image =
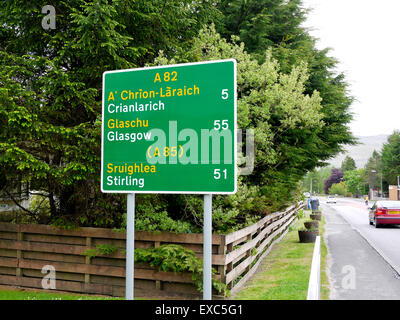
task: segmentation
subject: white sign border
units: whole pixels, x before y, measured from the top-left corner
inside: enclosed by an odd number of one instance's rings
[[[147,67],[139,68],[105,71],[102,77],[102,115],[101,138],[101,188],[102,193],[115,193],[126,194],[131,193],[154,194],[202,194],[200,195],[209,194],[235,194],[237,191],[237,174],[238,170],[237,165],[237,63],[236,59],[224,59],[220,60],[204,61],[188,63]],[[234,65],[234,130],[233,134],[234,144],[234,190],[222,192],[220,191],[151,191],[131,190],[127,191],[116,190],[118,191],[110,190],[104,190],[103,188],[104,146],[104,112],[105,90],[105,75],[111,73],[117,73],[134,71],[156,69],[174,68],[178,67],[194,65],[227,62],[231,61]]]

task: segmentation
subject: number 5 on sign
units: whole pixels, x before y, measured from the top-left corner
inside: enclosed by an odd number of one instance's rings
[[[228,93],[228,89],[223,89],[221,95],[222,99],[224,100],[228,99],[229,95]]]

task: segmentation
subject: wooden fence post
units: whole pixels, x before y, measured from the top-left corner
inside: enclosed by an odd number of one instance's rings
[[[218,267],[218,271],[221,276],[221,281],[224,283],[226,283],[226,277],[227,269],[225,264],[223,265],[219,265]],[[227,247],[225,244],[225,237],[224,235],[221,242],[218,246],[218,254],[221,255],[225,255],[227,248]]]
[[[162,290],[162,282],[160,280],[156,280],[155,282],[155,286],[157,290]],[[154,248],[156,248],[160,247],[160,241],[155,241],[154,244]]]
[[[228,274],[231,270],[232,272],[233,266],[233,262],[231,262],[227,264],[226,269],[226,274]],[[233,243],[229,243],[227,246],[227,253],[225,254],[228,254],[232,252],[233,250]],[[232,286],[232,281],[230,281],[227,285],[227,286],[229,290],[232,289],[233,285]]]
[[[16,275],[17,277],[21,277],[22,275],[22,270],[19,266],[19,262],[23,257],[23,255],[22,250],[18,249],[17,252],[17,262]],[[21,232],[21,227],[22,226],[18,225],[17,240],[18,242],[22,242],[24,237],[23,234],[23,232]]]
[[[91,249],[92,243],[92,238],[90,237],[86,237],[86,245],[87,249]],[[84,278],[85,284],[89,284],[90,282],[90,274],[85,273]],[[91,261],[91,257],[87,255],[85,258],[85,263],[86,265],[90,265]]]
[[[250,248],[249,248],[246,253],[245,257],[247,258],[251,257],[252,253],[252,251],[254,247]],[[247,237],[247,241],[251,241],[252,239],[252,234],[249,234]],[[248,272],[250,269],[251,267],[250,263],[246,268],[246,272]]]

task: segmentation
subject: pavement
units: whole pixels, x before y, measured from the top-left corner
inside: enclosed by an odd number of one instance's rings
[[[360,201],[348,199],[338,199],[337,204],[323,204],[324,200],[320,201],[326,221],[324,238],[328,249],[328,259],[327,270],[331,285],[331,300],[395,300],[400,299],[400,278],[399,274],[400,258],[400,227],[395,227],[376,229],[368,223],[368,212],[365,205]]]

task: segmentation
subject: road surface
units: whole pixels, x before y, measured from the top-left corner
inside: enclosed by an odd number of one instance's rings
[[[400,299],[400,227],[386,227],[379,229],[369,225],[367,208],[363,201],[352,199],[344,199],[338,198],[336,204],[325,204],[325,200],[321,197],[322,210],[327,222],[325,237],[328,249],[328,274],[331,284],[331,299],[349,299],[353,300],[364,299],[372,300],[391,299]]]

